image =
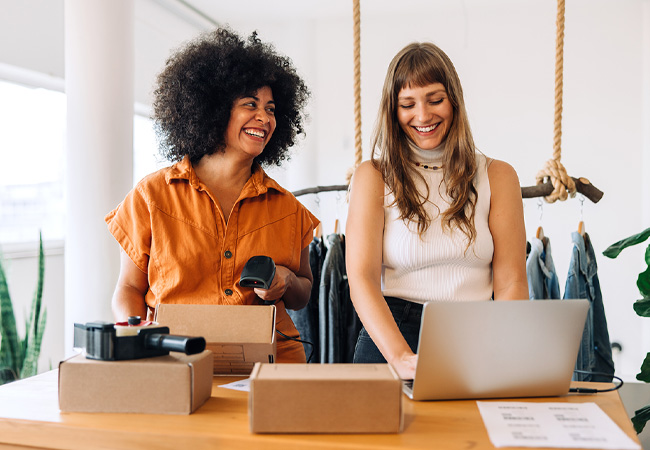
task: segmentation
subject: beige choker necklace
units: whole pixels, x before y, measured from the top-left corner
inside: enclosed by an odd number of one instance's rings
[[[415,162],[415,165],[422,168],[432,170],[438,170],[443,168],[444,166],[442,165],[438,166],[434,165],[430,165],[418,162]]]

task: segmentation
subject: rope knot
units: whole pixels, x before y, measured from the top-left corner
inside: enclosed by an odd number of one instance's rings
[[[348,187],[351,183],[351,180],[357,167],[359,166],[359,162],[356,162],[353,167],[349,168],[346,173],[346,182],[348,185]]]
[[[543,198],[549,203],[553,203],[558,200],[565,201],[569,196],[574,197],[576,192],[576,188],[574,180],[567,174],[566,170],[559,160],[550,159],[546,162],[542,170],[539,171],[536,176],[536,184],[544,184],[549,178],[554,188],[553,193]]]

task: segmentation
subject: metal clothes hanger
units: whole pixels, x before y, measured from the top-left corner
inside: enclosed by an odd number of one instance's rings
[[[322,225],[319,221],[319,223],[314,230],[313,235],[315,238],[319,238],[322,239],[323,235],[322,229]],[[320,213],[320,198],[317,193],[315,200],[316,206],[316,207]]]
[[[578,226],[578,232],[583,238],[584,239],[586,235],[586,228],[584,223],[583,216],[584,199],[585,199],[584,195],[581,195],[579,199],[580,201],[580,220]]]
[[[341,196],[341,192],[337,192],[336,197],[336,217],[334,225],[334,233],[338,235],[341,240],[341,242],[345,242],[345,237],[343,233],[340,231],[339,210],[339,206],[342,198]]]
[[[538,204],[539,216],[539,225],[536,232],[536,238],[541,240],[544,241],[545,237],[543,228],[541,224],[542,223],[543,211],[543,204],[541,198],[539,198],[537,204]]]

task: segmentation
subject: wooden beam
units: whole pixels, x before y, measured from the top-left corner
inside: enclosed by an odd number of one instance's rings
[[[605,194],[584,178],[576,178],[572,177],[576,185],[577,192],[583,195],[594,203],[600,201]],[[550,180],[540,185],[521,187],[522,198],[529,198],[544,197],[550,195],[553,191],[553,186]],[[348,191],[349,185],[331,185],[329,186],[319,186],[293,191],[293,195],[296,197],[309,194],[317,194],[321,192],[342,191]]]
[[[577,192],[583,195],[594,203],[597,203],[603,197],[604,193],[597,188],[585,178],[577,178],[571,177],[575,183]],[[522,198],[527,198],[544,197],[550,195],[553,191],[553,186],[550,180],[542,184],[521,188],[522,194]]]

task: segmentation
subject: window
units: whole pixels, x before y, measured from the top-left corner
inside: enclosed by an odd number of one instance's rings
[[[44,239],[57,240],[63,239],[64,229],[64,192],[66,99],[63,93],[45,89],[28,87],[0,80],[0,159],[3,171],[0,180],[0,243],[34,242],[38,240],[38,232],[42,231]]]
[[[171,164],[171,163],[163,158],[158,152],[158,147],[152,120],[145,115],[139,114],[134,115],[134,127],[133,134],[134,138],[133,151],[133,184],[135,184],[148,174]]]
[[[0,245],[10,244],[33,243],[38,241],[39,230],[43,233],[43,240],[63,241],[65,230],[65,171],[66,97],[64,93],[54,90],[30,87],[0,80],[0,158],[2,170],[0,177]],[[141,107],[142,111],[134,116],[134,134],[133,180],[134,184],[147,174],[170,164],[157,154],[157,144],[152,122]]]

